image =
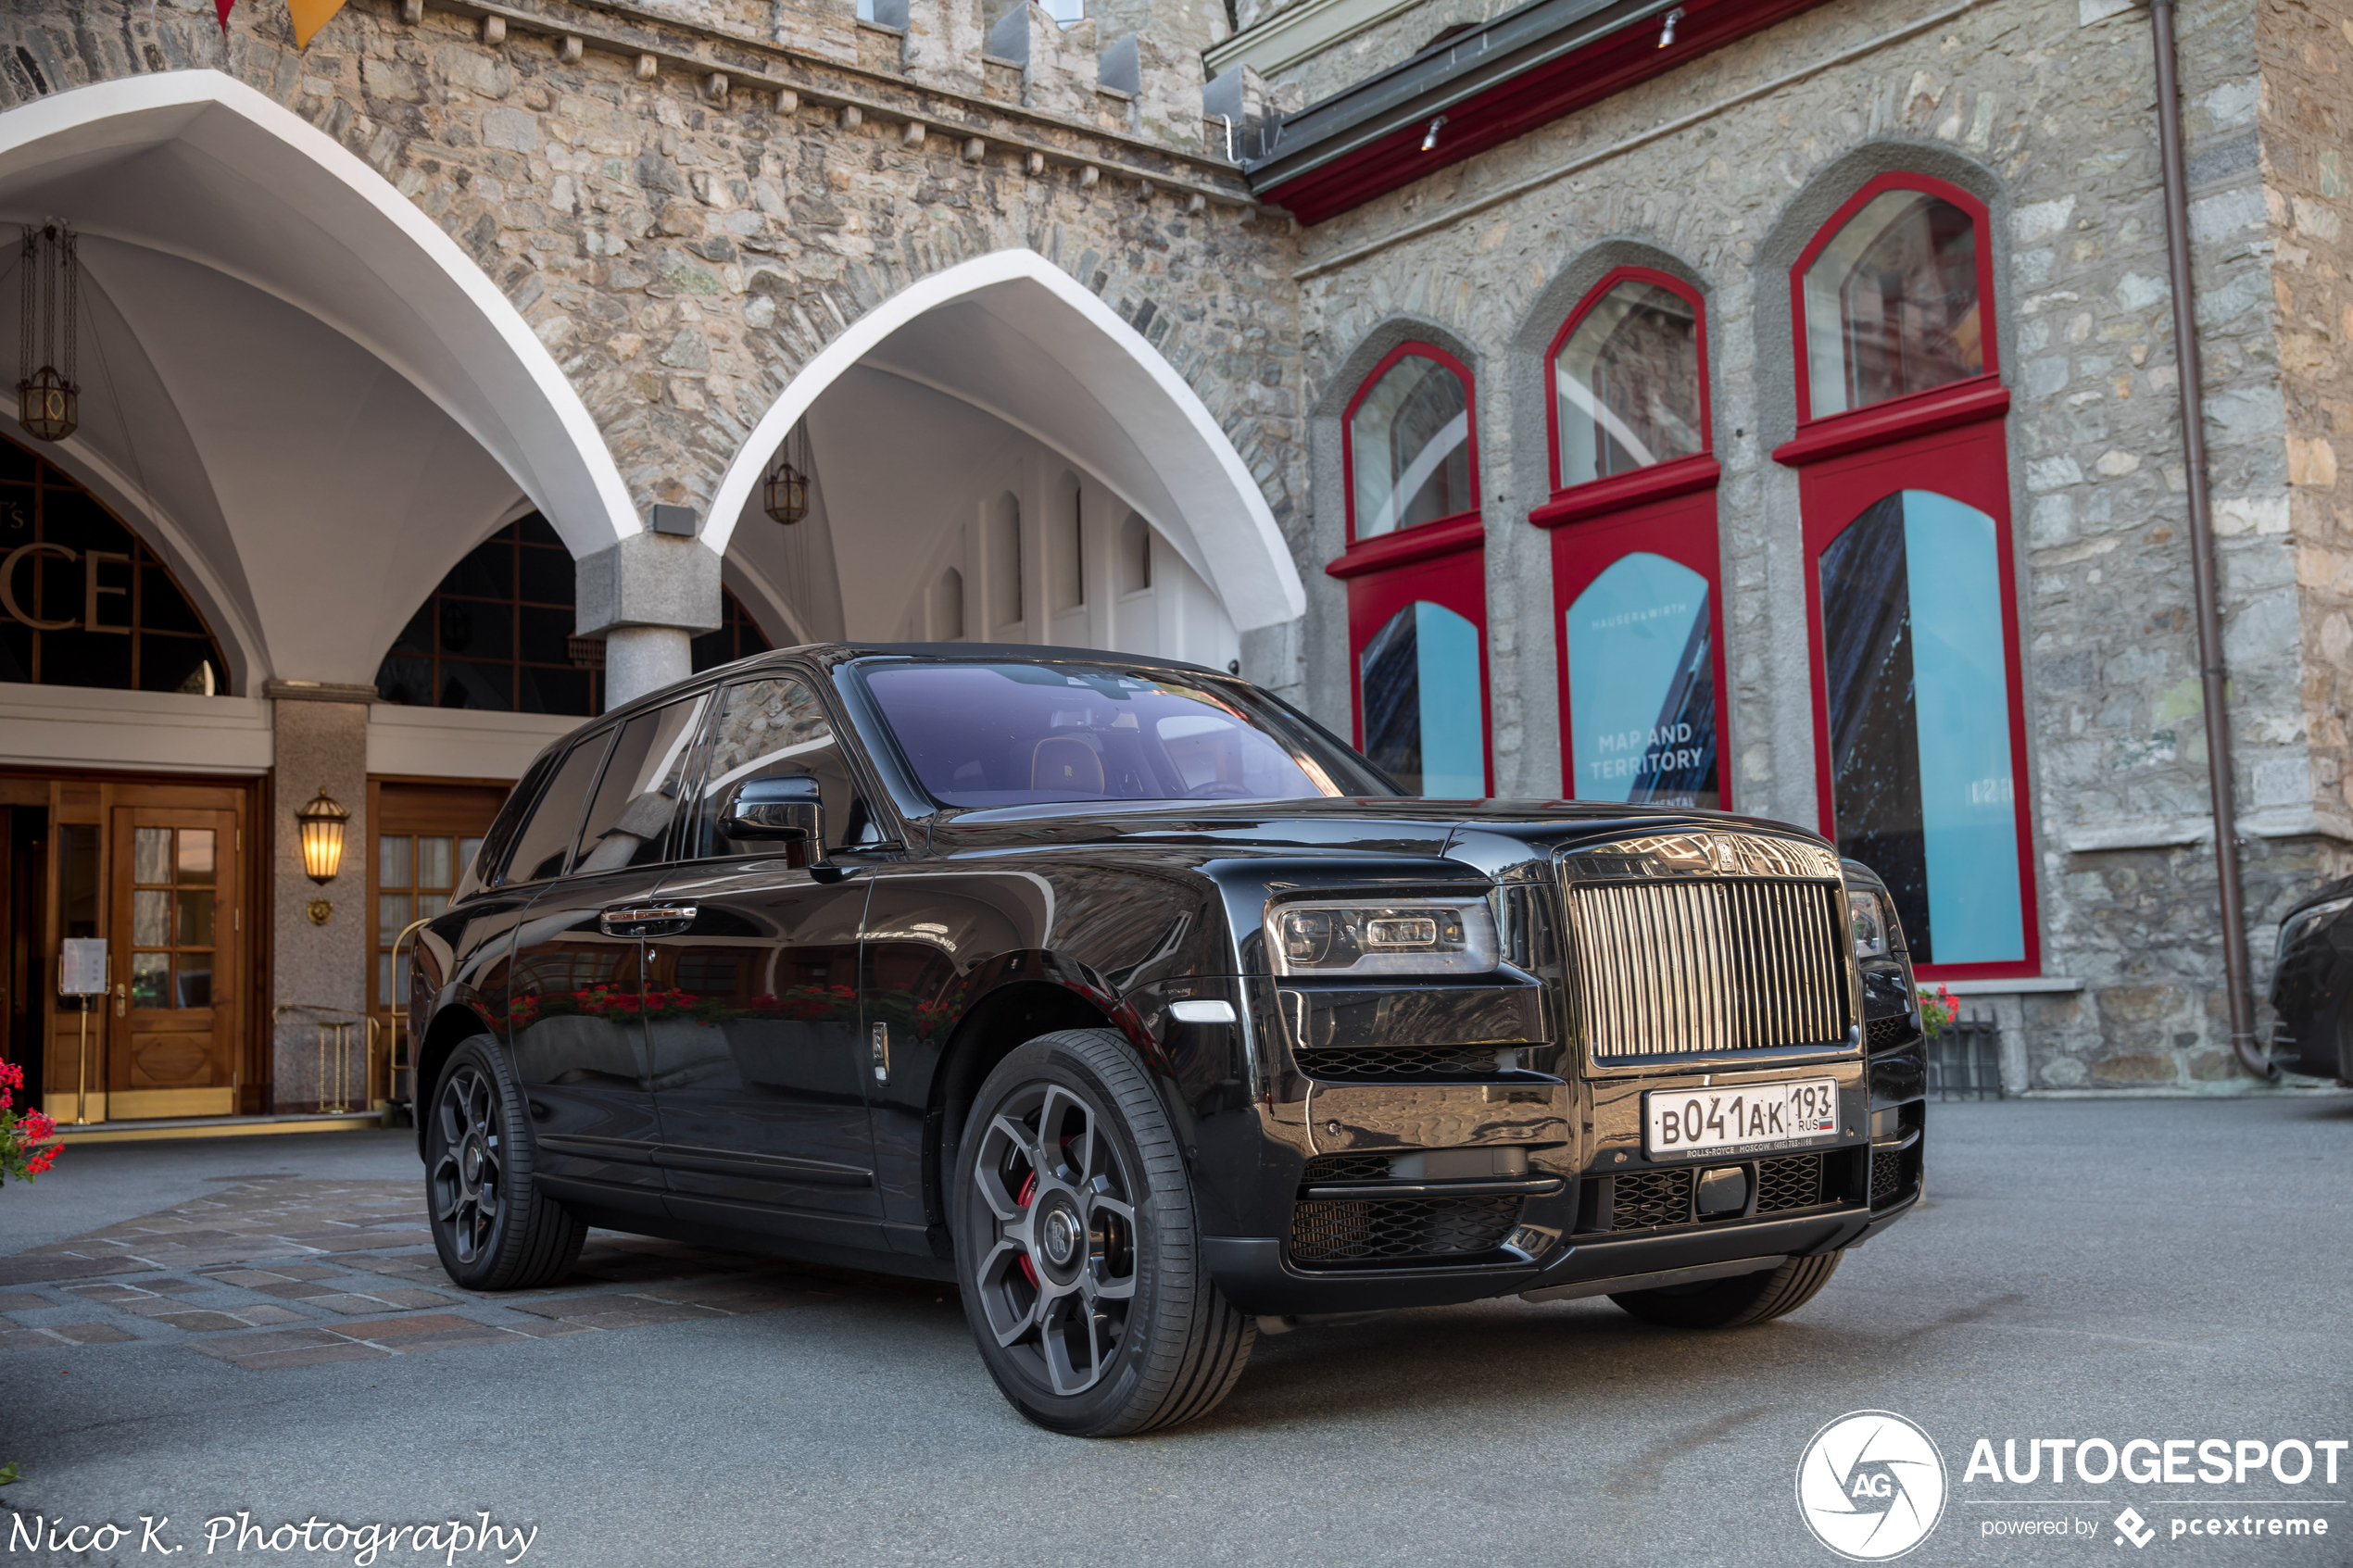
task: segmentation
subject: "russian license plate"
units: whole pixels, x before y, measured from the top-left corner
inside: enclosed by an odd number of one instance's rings
[[[1837,1134],[1838,1100],[1835,1080],[1822,1078],[1644,1093],[1647,1155],[1654,1159],[1685,1155],[1759,1153]]]

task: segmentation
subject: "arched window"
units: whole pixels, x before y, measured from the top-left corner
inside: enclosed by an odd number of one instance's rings
[[[1474,512],[1478,508],[1467,370],[1443,351],[1426,344],[1408,344],[1392,352],[1368,379],[1350,407],[1344,425],[1352,543]]]
[[[964,583],[962,572],[954,567],[946,568],[933,588],[929,635],[933,641],[962,641],[964,635]]]
[[[1022,527],[1019,501],[1008,491],[990,505],[986,533],[988,562],[988,597],[993,632],[1017,631],[1024,619]]]
[[[1719,696],[1722,676],[1716,485],[1720,469],[1710,453],[1705,309],[1699,292],[1679,278],[1652,269],[1628,267],[1605,275],[1566,318],[1546,358],[1554,483],[1552,499],[1530,513],[1532,521],[1552,531],[1560,673],[1563,795],[1575,798],[1717,809],[1729,804]]]
[[[1472,376],[1463,362],[1432,344],[1411,342],[1393,349],[1373,368],[1349,404],[1340,423],[1349,547],[1325,570],[1348,583],[1351,671],[1357,745],[1411,792],[1440,797],[1481,797],[1487,793],[1488,765],[1483,521],[1478,509]]]
[[[1552,388],[1556,490],[1695,455],[1707,449],[1700,303],[1675,280],[1629,268],[1612,276],[1574,314],[1554,348]]]
[[[1979,239],[1984,208],[1963,194],[1894,177],[1876,182],[1843,209],[1801,263],[1799,300],[1806,345],[1802,362],[1807,415],[1817,419],[1969,380],[1992,369],[1992,346],[1982,310],[1991,295],[1990,259]]]
[[[1077,475],[1065,470],[1056,483],[1054,523],[1059,535],[1052,552],[1052,568],[1055,584],[1052,608],[1058,611],[1080,608],[1086,601],[1082,490]]]
[[[0,682],[228,696],[227,666],[204,619],[180,588],[172,573],[138,535],[71,477],[15,442],[0,438]]]
[[[1122,525],[1120,534],[1120,593],[1126,594],[1150,590],[1153,584],[1151,532],[1150,526],[1139,514],[1130,511]]]
[[[602,711],[603,640],[575,636],[576,580],[571,554],[545,520],[535,511],[494,533],[450,571],[407,624],[380,665],[376,684],[380,700],[398,705],[587,716]],[[723,625],[692,642],[693,670],[699,671],[767,650],[770,645],[732,593],[723,589]]]
[[[1803,253],[1792,271],[1801,429],[1775,456],[1798,470],[1817,682],[1818,792],[1825,833],[1888,882],[1916,961],[1930,979],[2028,975],[2039,969],[2004,417],[2009,401],[1995,371],[1995,304],[1983,205],[1965,192],[1923,176],[1901,173],[1877,177],[1845,203]]]

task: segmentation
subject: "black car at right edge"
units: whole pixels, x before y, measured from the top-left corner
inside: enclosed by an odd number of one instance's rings
[[[1241,681],[1185,664],[1091,651],[961,645],[789,648],[707,673],[587,722],[533,764],[444,914],[422,925],[409,992],[421,1140],[436,1245],[453,1279],[474,1290],[544,1285],[562,1275],[590,1224],[954,1282],[990,1374],[1025,1416],[1061,1433],[1117,1436],[1199,1417],[1232,1387],[1257,1336],[1390,1311],[1516,1295],[1536,1301],[1604,1295],[1644,1321],[1683,1329],[1737,1328],[1796,1311],[1828,1282],[1844,1251],[1899,1220],[1920,1191],[1924,1053],[1911,972],[1890,895],[1869,871],[1802,829],[1729,814],[1594,802],[1447,801],[1412,797],[1310,719]]]
[[[2291,1072],[2353,1085],[2353,878],[2330,884],[2299,903],[2282,922],[2270,999],[2275,1014],[2270,1054],[2276,1064]]]

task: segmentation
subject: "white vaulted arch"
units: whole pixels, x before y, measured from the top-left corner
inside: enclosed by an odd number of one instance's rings
[[[434,584],[500,521],[525,507],[540,510],[577,558],[640,528],[626,485],[587,408],[528,322],[459,245],[371,167],[282,106],[218,70],[146,74],[54,94],[0,112],[0,222],[63,218],[82,234],[82,420],[59,458],[139,496],[128,509],[240,650],[239,690],[271,675],[366,684],[385,646]],[[15,348],[12,320],[0,323],[0,352]]]
[[[1214,591],[1239,630],[1288,622],[1304,612],[1304,593],[1289,549],[1249,469],[1199,396],[1159,352],[1104,302],[1036,251],[1014,247],[976,257],[920,280],[862,315],[800,370],[741,445],[714,496],[704,540],[724,553],[739,521],[757,512],[759,485],[786,436],[829,387],[861,363],[973,405],[1089,470],[1161,532]]]
[[[469,256],[385,179],[326,134],[245,84],[210,69],[140,75],[62,92],[0,112],[0,212],[21,220],[65,213],[81,231],[177,257],[225,274],[319,319],[397,371],[488,451],[581,556],[640,527],[626,486],[587,408],[529,324]]]

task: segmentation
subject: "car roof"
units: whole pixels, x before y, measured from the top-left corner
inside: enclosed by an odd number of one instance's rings
[[[710,670],[645,695],[583,723],[572,734],[604,721],[623,718],[673,699],[677,693],[737,673],[750,673],[786,660],[813,661],[829,669],[867,658],[1038,663],[1111,664],[1161,670],[1218,679],[1238,679],[1233,673],[1172,659],[1092,648],[1043,645],[961,642],[944,643],[870,643],[825,642],[776,648]]]

